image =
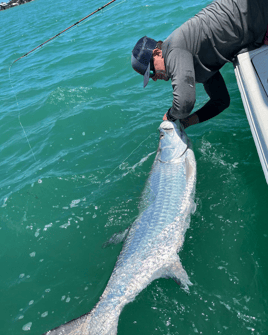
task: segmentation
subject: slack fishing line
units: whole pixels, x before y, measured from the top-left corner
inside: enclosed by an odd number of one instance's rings
[[[129,157],[133,155],[135,151],[137,151],[140,146],[152,136],[157,134],[154,132],[150,134],[141,142],[141,143],[136,146],[134,150],[132,150],[130,154],[118,165],[108,174],[104,177],[104,181],[103,182],[99,184],[99,188],[104,184],[108,182],[110,182],[109,181],[108,177],[112,175],[116,170],[121,168],[122,164],[126,162],[129,158]],[[77,186],[77,188],[86,187],[90,186],[92,184],[88,184],[81,186]],[[155,150],[147,155],[148,157],[155,153],[157,151]],[[137,165],[136,163],[135,166]]]
[[[156,133],[152,133],[140,143],[126,158],[116,167],[107,175],[105,177],[105,182],[106,182],[108,177],[115,171],[119,168],[120,170],[121,165],[137,150],[143,143],[153,135]]]
[[[19,112],[18,115],[18,120],[20,125],[22,129],[28,144],[35,161],[37,161],[35,156],[31,145],[29,139],[23,126],[21,122],[20,115],[20,110],[18,101],[17,96],[14,90],[14,88],[12,84],[11,77],[11,72],[10,74],[11,68],[11,66],[10,65],[9,72],[9,78],[10,84],[12,88],[12,90],[15,96],[16,102],[17,107]]]
[[[47,40],[36,47],[17,59],[13,61],[9,68],[9,80],[14,94],[16,99],[16,103],[18,107],[19,112],[18,116],[18,120],[20,125],[27,140],[30,149],[35,161],[37,161],[32,148],[29,140],[25,130],[21,122],[19,105],[16,93],[15,94],[14,88],[12,84],[11,77],[11,71],[12,65],[20,60],[25,57],[26,57],[31,54],[40,49],[45,45],[49,43],[53,40],[71,29],[75,27],[80,23],[88,21],[90,17],[99,12],[116,1],[117,0],[111,0],[111,1],[102,6],[91,13],[57,34]],[[127,0],[124,0],[104,11],[105,12],[121,4]]]

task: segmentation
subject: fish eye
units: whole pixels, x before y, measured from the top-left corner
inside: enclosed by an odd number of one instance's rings
[[[160,135],[160,139],[163,139],[164,138],[164,134],[162,132]]]

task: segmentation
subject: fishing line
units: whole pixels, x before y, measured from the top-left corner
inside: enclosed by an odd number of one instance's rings
[[[17,106],[19,111],[18,118],[19,123],[27,140],[30,149],[33,156],[36,162],[36,158],[35,156],[31,145],[25,130],[21,122],[20,115],[20,111],[17,96],[14,90],[11,79],[11,71],[12,65],[21,59],[38,50],[39,50],[45,45],[49,43],[53,40],[74,27],[75,27],[82,22],[84,23],[94,18],[88,18],[95,14],[99,12],[108,6],[116,1],[117,0],[112,0],[96,10],[83,18],[67,28],[57,34],[28,52],[14,61],[12,63],[10,67],[9,68],[9,79],[12,90],[15,96]],[[124,0],[104,11],[105,12],[121,4],[127,0]]]
[[[130,154],[117,166],[107,175],[104,177],[104,181],[99,184],[99,187],[105,183],[107,183],[107,178],[115,172],[134,152],[146,141],[153,135],[155,135],[155,131],[154,133],[152,133],[145,138]],[[88,184],[81,186],[77,186],[77,188],[90,186],[92,184]]]
[[[148,137],[141,142],[129,155],[111,172],[107,175],[106,176],[104,179],[107,180],[107,176],[108,178],[113,172],[119,168],[120,168],[121,165],[135,152],[147,139],[154,134],[156,133],[151,133]]]
[[[20,116],[20,112],[19,105],[16,93],[15,94],[14,88],[12,84],[11,77],[11,70],[12,64],[9,68],[9,78],[10,84],[12,88],[12,90],[15,96],[17,107],[19,112],[18,115],[18,120],[21,127],[28,143],[30,149],[33,156],[35,160],[36,161],[37,161],[31,145],[25,130],[21,122]]]

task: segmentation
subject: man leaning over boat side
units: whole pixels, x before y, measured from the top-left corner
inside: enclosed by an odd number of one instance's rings
[[[145,36],[138,41],[133,49],[131,61],[133,69],[144,76],[144,88],[148,83],[150,77],[154,81],[161,79],[167,81],[171,79],[173,90],[173,104],[165,114],[163,120],[175,121],[179,119],[184,128],[211,119],[230,106],[230,97],[223,78],[219,71],[227,62],[232,62],[237,54],[258,48],[264,43],[268,22],[268,0],[215,0],[196,15],[178,28],[163,42],[152,39]],[[191,114],[194,107],[196,92],[195,87],[196,83],[202,83],[210,99],[203,107]]]

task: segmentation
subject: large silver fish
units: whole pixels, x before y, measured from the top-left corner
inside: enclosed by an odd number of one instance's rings
[[[187,290],[191,283],[181,264],[178,253],[184,243],[184,235],[189,225],[191,213],[195,210],[194,197],[196,178],[196,165],[195,158],[188,139],[184,131],[173,122],[165,121],[160,124],[160,138],[158,151],[148,180],[143,194],[140,213],[138,217],[128,230],[126,239],[109,281],[99,301],[92,311],[79,318],[46,333],[48,335],[117,335],[118,320],[123,307],[130,302],[149,284],[154,280],[161,277],[173,278]]]

